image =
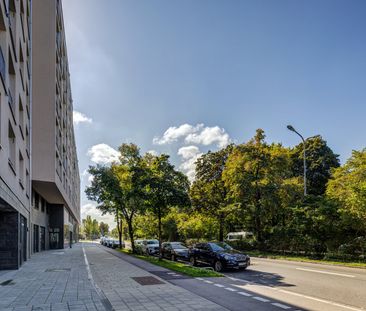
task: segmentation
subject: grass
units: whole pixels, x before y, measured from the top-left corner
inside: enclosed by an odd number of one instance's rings
[[[364,262],[351,262],[338,260],[324,259],[315,259],[310,257],[293,255],[282,255],[263,252],[257,251],[251,251],[247,252],[248,255],[261,258],[278,259],[291,261],[304,262],[335,265],[348,267],[361,268],[366,268],[366,263]]]
[[[160,260],[155,257],[142,255],[132,254],[129,250],[123,249],[116,249],[121,252],[129,255],[146,261],[152,264],[166,268],[183,274],[188,276],[195,277],[221,277],[224,275],[214,271],[191,266],[181,262],[170,261],[165,259]]]

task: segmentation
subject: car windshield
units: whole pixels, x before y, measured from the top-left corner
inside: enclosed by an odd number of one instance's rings
[[[232,250],[232,247],[226,243],[222,242],[218,242],[216,243],[209,243],[209,244],[213,251],[217,251]]]
[[[172,248],[175,249],[187,249],[187,248],[184,244],[180,243],[171,243]]]
[[[159,241],[157,240],[149,240],[148,239],[147,244],[159,244]]]

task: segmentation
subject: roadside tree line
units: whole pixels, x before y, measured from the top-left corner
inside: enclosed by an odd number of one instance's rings
[[[304,198],[303,189],[303,143],[293,148],[287,148],[278,143],[267,144],[263,130],[258,129],[255,136],[247,142],[236,145],[232,144],[216,152],[208,152],[197,159],[195,179],[191,184],[185,175],[173,167],[167,154],[156,156],[148,153],[141,155],[138,147],[133,144],[122,144],[119,149],[120,155],[119,161],[109,166],[91,166],[88,171],[93,177],[92,184],[85,190],[88,198],[97,202],[102,213],[111,213],[115,215],[120,241],[123,234],[130,239],[133,250],[135,236],[152,238],[156,236],[160,239],[188,241],[217,239],[223,240],[226,232],[242,230],[253,232],[255,239],[249,243],[242,241],[239,247],[273,251],[297,252],[310,254],[339,253],[361,256],[365,256],[366,246],[366,149],[353,152],[351,158],[341,167],[337,156],[320,136],[309,137],[306,141],[308,189],[308,195]]]

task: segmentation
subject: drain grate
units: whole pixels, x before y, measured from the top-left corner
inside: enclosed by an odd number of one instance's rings
[[[15,284],[11,278],[10,280],[2,281],[4,282],[0,283],[1,287],[2,286],[14,285]]]
[[[71,271],[71,269],[69,268],[55,268],[53,269],[46,269],[45,272],[64,272]]]
[[[161,281],[154,277],[148,276],[144,276],[146,277],[132,277],[133,281],[134,280],[141,285],[154,285],[165,284],[165,283]]]

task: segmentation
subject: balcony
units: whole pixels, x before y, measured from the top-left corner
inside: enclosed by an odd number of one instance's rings
[[[8,89],[8,102],[11,109],[12,114],[15,121],[15,103],[10,89]]]

